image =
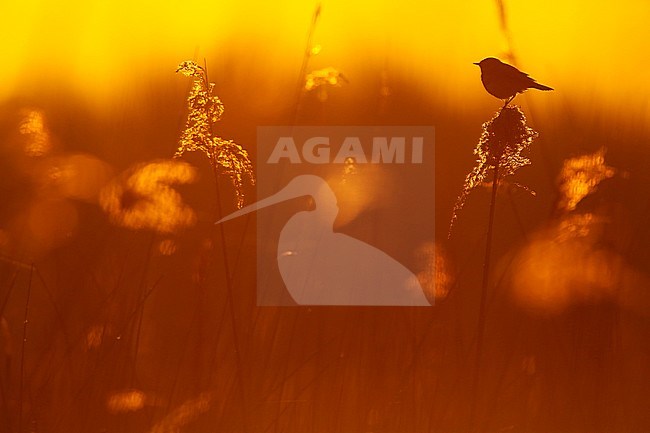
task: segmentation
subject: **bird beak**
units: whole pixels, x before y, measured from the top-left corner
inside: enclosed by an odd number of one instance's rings
[[[475,62],[472,64],[479,66],[481,65],[477,62]]]

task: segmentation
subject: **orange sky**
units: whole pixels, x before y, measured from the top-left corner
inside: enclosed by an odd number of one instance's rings
[[[239,67],[262,68],[268,81],[255,84],[261,87],[270,86],[279,78],[297,74],[315,2],[265,2],[161,1],[63,2],[51,0],[3,2],[0,8],[3,24],[0,28],[3,64],[0,74],[0,101],[14,96],[30,86],[69,84],[80,94],[101,105],[130,93],[135,79],[164,76],[180,61],[198,54],[214,64],[221,63],[227,51],[245,59]],[[472,99],[492,102],[482,91],[473,62],[490,55],[504,56],[509,47],[500,28],[496,1],[424,2],[413,0],[382,2],[332,0],[323,2],[321,16],[314,35],[314,43],[322,45],[323,51],[312,61],[314,67],[334,66],[346,72],[353,84],[356,72],[373,63],[402,71],[427,90],[452,101]],[[646,26],[650,13],[650,3],[642,0],[627,0],[623,2],[546,0],[521,2],[505,1],[512,42],[520,68],[542,82],[556,88],[554,101],[561,101],[560,94],[569,98],[593,98],[613,108],[628,104],[647,113],[647,85],[644,72],[650,62],[644,54],[650,31]],[[550,95],[544,94],[535,99],[535,103],[550,104]],[[270,91],[269,98],[283,98]]]

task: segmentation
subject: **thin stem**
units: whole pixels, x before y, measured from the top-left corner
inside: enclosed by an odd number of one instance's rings
[[[19,398],[19,410],[18,433],[22,433],[23,411],[24,376],[25,362],[25,357],[27,338],[29,311],[31,292],[34,269],[34,264],[31,264],[30,268],[29,281],[27,291],[27,297],[24,312],[23,333],[23,337],[21,347],[20,375]]]
[[[153,248],[156,237],[155,233],[152,233],[148,247],[143,270],[139,286],[140,298],[137,303],[136,312],[139,313],[138,321],[136,327],[136,331],[133,358],[133,369],[131,373],[130,383],[131,387],[135,387],[135,383],[137,370],[137,361],[139,352],[144,314],[145,307],[145,303],[148,297],[146,286],[146,280],[148,272],[147,272],[151,261]]]
[[[5,344],[4,351],[7,355],[7,358],[2,366],[2,370],[0,370],[0,397],[2,404],[2,416],[8,429],[11,424],[11,418],[9,410],[8,395],[8,391],[5,390],[5,383],[9,384],[11,359],[11,338],[7,334]],[[12,293],[20,270],[17,269],[12,276],[9,284],[7,293],[0,307],[0,327],[3,326],[5,308]],[[9,333],[8,326],[7,324],[7,333]]]
[[[295,122],[301,106],[304,82],[307,69],[311,56],[312,42],[314,31],[320,15],[321,5],[322,4],[318,3],[314,12],[308,32],[305,50],[303,55],[302,62],[299,74],[298,81],[295,106],[293,116],[294,123]]]
[[[494,221],[499,175],[499,169],[500,159],[496,160],[494,169],[492,185],[492,190],[486,239],[486,244],[484,260],[480,302],[477,329],[477,337],[476,354],[472,382],[470,416],[470,432],[473,431],[476,425],[476,414],[479,390],[480,373],[482,363],[484,338],[485,331],[487,295],[489,283],[492,242]]]
[[[508,47],[508,52],[507,56],[509,60],[515,63],[515,57],[513,40],[512,38],[510,28],[508,22],[506,8],[505,4],[505,0],[496,0],[497,10],[498,8],[499,22],[500,26]]]
[[[247,410],[243,376],[241,369],[241,364],[240,344],[237,329],[237,324],[234,304],[233,291],[232,275],[230,267],[224,225],[218,223],[225,275],[226,279],[227,297],[227,302],[230,315],[233,338],[233,343],[235,351],[235,359],[237,364],[236,371],[236,379],[240,393],[242,416],[242,422],[244,431],[248,431]],[[223,216],[219,178],[220,174],[218,169],[219,165],[218,156],[218,149],[214,149],[209,155],[210,164],[214,175],[216,194],[216,205],[217,221],[221,220]],[[208,74],[207,60],[204,59],[203,76],[204,84],[207,92],[211,96],[210,87],[210,82]],[[213,124],[209,119],[210,141],[214,135]]]
[[[241,362],[240,345],[237,330],[237,324],[235,312],[233,296],[232,277],[229,263],[224,224],[218,224],[221,242],[224,267],[226,277],[227,295],[227,301],[231,320],[231,324],[233,335],[233,341],[237,366],[236,370],[237,378],[239,385],[242,408],[242,419],[244,431],[248,431],[246,399],[245,395],[243,377],[241,370]],[[223,215],[221,203],[221,195],[220,190],[219,175],[216,161],[211,161],[215,182],[216,191],[217,213],[217,221],[222,219]]]

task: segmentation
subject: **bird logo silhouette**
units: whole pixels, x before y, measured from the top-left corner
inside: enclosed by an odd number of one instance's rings
[[[298,212],[289,219],[281,231],[277,249],[277,262],[281,276],[290,295],[298,305],[430,306],[417,277],[403,265],[379,249],[345,234],[333,232],[333,224],[338,212],[336,196],[325,180],[316,175],[300,175],[291,180],[287,186],[273,195],[243,208],[221,219],[218,224],[240,216],[296,197],[311,196],[316,206],[312,210]]]
[[[479,66],[481,70],[481,80],[486,91],[492,95],[500,99],[505,101],[504,108],[519,93],[521,93],[530,88],[547,91],[555,89],[536,82],[536,80],[530,77],[525,73],[510,65],[502,62],[496,58],[488,57],[475,64]]]

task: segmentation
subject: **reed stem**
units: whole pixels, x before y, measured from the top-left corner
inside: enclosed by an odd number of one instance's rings
[[[477,415],[477,408],[480,391],[480,383],[481,369],[483,357],[485,328],[487,312],[487,295],[489,284],[493,231],[499,175],[499,166],[500,160],[498,159],[495,164],[492,183],[492,189],[486,239],[486,243],[483,266],[483,271],[477,330],[477,334],[476,353],[472,379],[470,417],[470,432],[482,430],[476,425]]]
[[[234,305],[233,292],[232,276],[229,263],[224,224],[217,224],[219,229],[227,289],[227,302],[231,320],[231,324],[233,335],[233,341],[235,352],[235,360],[237,364],[236,371],[236,377],[240,394],[242,414],[242,420],[244,431],[248,431],[247,412],[246,398],[245,394],[243,377],[241,369],[242,367],[239,338],[237,330],[237,323]],[[215,181],[216,195],[216,203],[217,221],[221,220],[223,216],[221,201],[219,174],[216,161],[211,161]]]
[[[33,262],[30,266],[29,282],[28,285],[26,302],[24,311],[23,332],[23,336],[21,346],[20,376],[19,395],[19,402],[18,433],[22,433],[23,427],[23,405],[24,383],[25,361],[25,357],[27,338],[29,311],[31,296],[31,292],[34,269],[34,265]]]

